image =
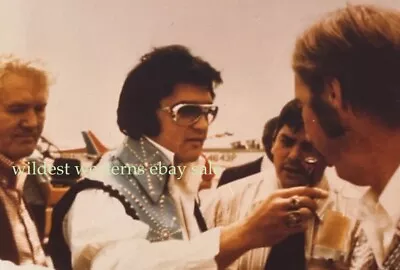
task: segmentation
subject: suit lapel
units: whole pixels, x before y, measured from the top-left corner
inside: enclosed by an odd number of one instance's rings
[[[14,239],[9,220],[5,207],[4,202],[0,197],[0,260],[8,260],[14,262],[15,264],[19,264],[19,256],[17,251],[17,247]]]
[[[141,187],[154,203],[158,201],[166,186],[169,177],[168,173],[164,174],[160,174],[158,170],[161,167],[168,172],[168,169],[171,164],[167,157],[163,153],[147,140],[144,137],[139,140],[134,140],[130,138],[126,138],[122,147],[118,149],[116,155],[124,165],[133,168],[131,171],[132,173],[136,170],[137,174],[133,175]],[[157,167],[157,170],[153,169],[151,167]]]
[[[265,158],[262,157],[258,159],[255,162],[255,167],[254,174],[260,172],[261,172],[262,168],[263,159]]]
[[[125,197],[125,201],[131,204],[140,220],[150,226],[150,229],[146,239],[152,242],[162,241],[170,239],[183,239],[180,219],[177,211],[179,208],[167,187],[168,179],[168,173],[161,174],[157,171],[151,171],[152,166],[158,167],[163,166],[166,172],[170,163],[168,157],[150,142],[144,138],[138,140],[134,140],[127,137],[124,142],[113,154],[103,161],[106,165],[105,168],[126,167],[135,168],[129,171],[126,169],[124,173],[112,173],[109,178],[103,181],[117,190],[121,196]],[[99,174],[104,173],[99,169]],[[92,176],[96,177],[97,171]]]

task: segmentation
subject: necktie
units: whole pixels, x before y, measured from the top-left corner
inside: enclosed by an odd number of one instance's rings
[[[201,212],[198,204],[196,200],[195,199],[194,206],[194,213],[196,220],[201,232],[203,232],[207,231],[207,226],[203,216]]]
[[[271,250],[264,268],[266,270],[300,270],[305,269],[306,262],[305,259],[305,233],[298,233],[290,236],[281,242],[273,246]]]

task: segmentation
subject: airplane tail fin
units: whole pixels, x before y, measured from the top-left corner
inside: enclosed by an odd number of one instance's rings
[[[84,140],[86,145],[87,153],[90,155],[100,156],[101,155],[109,150],[106,146],[104,146],[96,136],[89,130],[90,131],[83,131],[82,134]]]

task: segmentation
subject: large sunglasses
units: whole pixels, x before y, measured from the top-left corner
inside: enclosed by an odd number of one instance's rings
[[[181,126],[189,126],[194,124],[199,121],[202,116],[205,115],[209,125],[211,123],[215,120],[218,110],[218,106],[210,104],[184,104],[180,103],[182,104],[177,104],[170,107],[169,106],[161,108],[162,111],[168,112],[176,123]]]

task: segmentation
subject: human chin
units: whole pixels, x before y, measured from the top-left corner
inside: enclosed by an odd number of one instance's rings
[[[14,160],[18,160],[22,158],[30,156],[33,152],[35,148],[35,144],[32,146],[27,145],[25,146],[13,147],[13,148],[9,150],[9,155],[8,153],[9,158],[13,159]]]
[[[340,178],[346,181],[358,186],[364,186],[369,185],[366,183],[361,182],[363,181],[362,177],[358,176],[357,175],[352,168],[349,167],[340,163],[335,165],[335,170],[337,174],[339,177]]]
[[[197,160],[201,154],[201,149],[187,149],[184,151],[180,151],[181,154],[178,154],[180,160],[181,160],[184,162],[192,162]]]
[[[339,158],[334,164],[337,175],[342,179],[355,185],[360,186],[366,186],[371,184],[366,182],[364,181],[369,178],[368,175],[368,171],[367,173],[363,166],[361,166],[355,162],[353,162],[347,158]]]
[[[303,179],[287,177],[282,177],[281,184],[283,188],[289,188],[301,186],[306,186],[306,184]]]

